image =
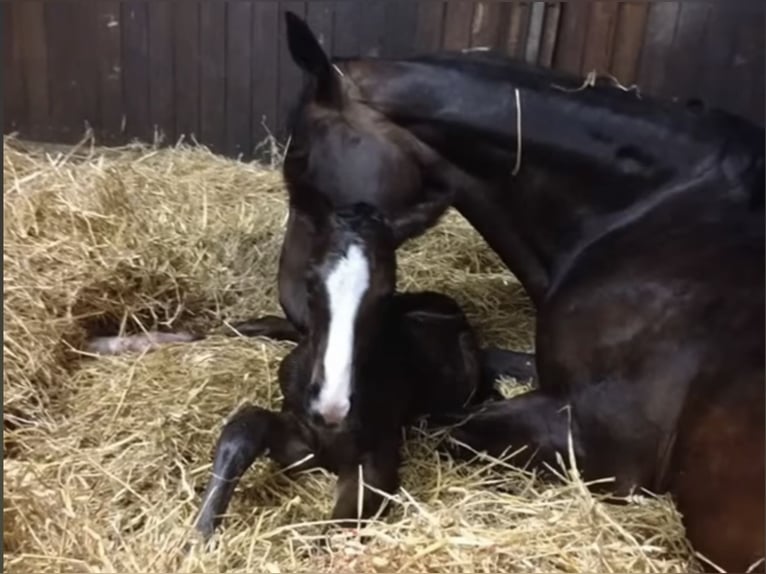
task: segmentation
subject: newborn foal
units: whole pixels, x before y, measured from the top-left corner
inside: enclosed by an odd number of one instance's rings
[[[280,413],[249,405],[240,409],[224,427],[215,449],[212,477],[203,496],[197,527],[206,539],[212,534],[229,503],[238,480],[257,457],[266,453],[280,465],[294,471],[320,466],[338,475],[337,496],[331,519],[342,521],[373,516],[384,498],[371,490],[364,490],[360,517],[358,513],[359,478],[376,490],[393,494],[399,485],[400,450],[404,427],[420,415],[454,411],[489,398],[497,371],[510,372],[518,365],[518,354],[487,350],[482,356],[469,323],[457,303],[446,296],[429,292],[395,294],[396,266],[393,241],[388,226],[371,207],[359,204],[323,218],[314,231],[312,260],[308,277],[310,318],[308,334],[300,338],[285,321],[271,316],[248,324],[248,333],[300,341],[282,362],[278,374],[284,399]]]

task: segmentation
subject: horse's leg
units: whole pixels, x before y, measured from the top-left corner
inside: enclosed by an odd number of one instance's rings
[[[308,324],[308,298],[305,277],[311,252],[313,235],[313,226],[309,219],[290,207],[287,226],[280,254],[278,272],[278,280],[279,302],[289,322],[300,332],[305,332]]]
[[[271,339],[298,342],[308,326],[307,295],[305,281],[305,274],[311,247],[312,229],[310,221],[294,209],[290,207],[287,226],[280,253],[278,271],[278,280],[279,302],[287,318],[270,315],[240,322],[232,326],[239,333],[248,337],[266,337]]]
[[[377,448],[362,456],[358,465],[347,465],[339,469],[339,474],[336,492],[336,499],[331,518],[337,521],[343,526],[355,527],[357,518],[366,519],[374,515],[385,501],[382,495],[365,488],[362,493],[361,510],[360,514],[359,488],[360,470],[363,483],[379,491],[393,495],[399,487],[400,481],[399,471],[401,462],[401,433],[397,431],[390,438],[383,441]]]
[[[736,397],[724,397],[720,393],[716,401],[688,408],[678,425],[679,431],[675,446],[675,462],[669,488],[674,495],[685,526],[687,536],[695,550],[729,572],[744,572],[757,561],[764,558],[764,486],[766,479],[764,468],[764,398],[763,377],[759,375],[749,389]],[[762,562],[751,571],[764,572],[766,565]]]
[[[517,379],[536,382],[537,376],[535,361],[535,355],[530,353],[507,350],[495,347],[487,347],[481,350],[481,360],[483,376],[488,378],[494,381],[503,376],[509,376]]]
[[[205,540],[210,537],[221,520],[221,515],[226,511],[236,486],[244,472],[251,466],[257,457],[269,451],[273,459],[280,464],[286,465],[305,456],[310,448],[290,414],[271,411],[250,405],[242,407],[226,424],[216,444],[211,478],[202,497],[201,509],[196,522],[196,527]],[[306,460],[305,464],[311,465],[311,460]]]
[[[577,456],[581,450],[576,429],[569,425],[570,418],[563,399],[548,395],[539,390],[534,390],[509,399],[486,403],[466,413],[451,416],[454,426],[446,435],[457,443],[447,447],[456,458],[472,458],[478,451],[494,457],[526,447],[514,461],[515,464],[540,466],[544,463],[555,464],[557,452],[566,457],[570,428],[572,434],[574,450]],[[447,421],[450,417],[435,416],[432,421],[439,425]]]
[[[243,321],[232,325],[235,332],[247,337],[264,337],[281,341],[289,341],[298,342],[301,337],[301,333],[291,322],[284,318],[272,315],[267,315],[256,319]]]

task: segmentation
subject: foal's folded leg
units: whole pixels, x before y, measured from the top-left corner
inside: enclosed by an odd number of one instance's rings
[[[398,432],[395,439],[387,440],[361,458],[358,464],[345,466],[339,470],[336,501],[331,518],[335,521],[340,521],[340,525],[350,527],[356,526],[357,518],[366,519],[375,515],[385,501],[384,496],[366,487],[367,485],[378,491],[393,495],[400,486],[399,470],[401,462],[401,436]],[[360,492],[360,477],[365,488]]]
[[[270,411],[250,405],[241,408],[224,427],[216,445],[211,478],[203,495],[201,508],[196,524],[197,529],[205,539],[209,538],[221,521],[221,515],[226,511],[236,486],[244,472],[251,466],[257,457],[265,454],[268,450],[279,454],[275,458],[279,464],[289,463],[288,454],[307,452],[309,447],[304,441],[289,414]]]

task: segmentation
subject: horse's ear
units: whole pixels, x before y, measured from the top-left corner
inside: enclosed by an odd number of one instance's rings
[[[389,220],[395,244],[398,247],[410,239],[418,236],[435,225],[448,209],[452,203],[454,194],[446,190],[438,190],[425,200],[413,206],[403,214]]]
[[[335,72],[329,58],[305,21],[291,11],[285,11],[286,30],[288,46],[292,58],[299,67],[313,78],[316,83],[316,100],[322,104],[339,106],[342,102],[341,93],[341,84],[340,79]]]

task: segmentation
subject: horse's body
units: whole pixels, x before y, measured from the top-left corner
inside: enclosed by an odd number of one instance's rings
[[[694,548],[726,569],[743,570],[764,555],[764,130],[725,113],[659,102],[611,87],[578,88],[578,79],[484,55],[448,55],[405,61],[354,60],[331,64],[301,20],[288,15],[288,40],[293,57],[311,79],[298,107],[283,173],[290,193],[290,217],[279,267],[280,302],[291,324],[304,330],[308,314],[303,276],[318,214],[345,204],[366,200],[388,217],[399,244],[426,231],[451,204],[463,214],[524,285],[537,310],[536,362],[539,388],[526,395],[492,404],[454,432],[467,445],[495,453],[526,442],[542,461],[565,447],[570,424],[578,461],[587,479],[615,477],[618,492],[643,487],[674,494]]]

